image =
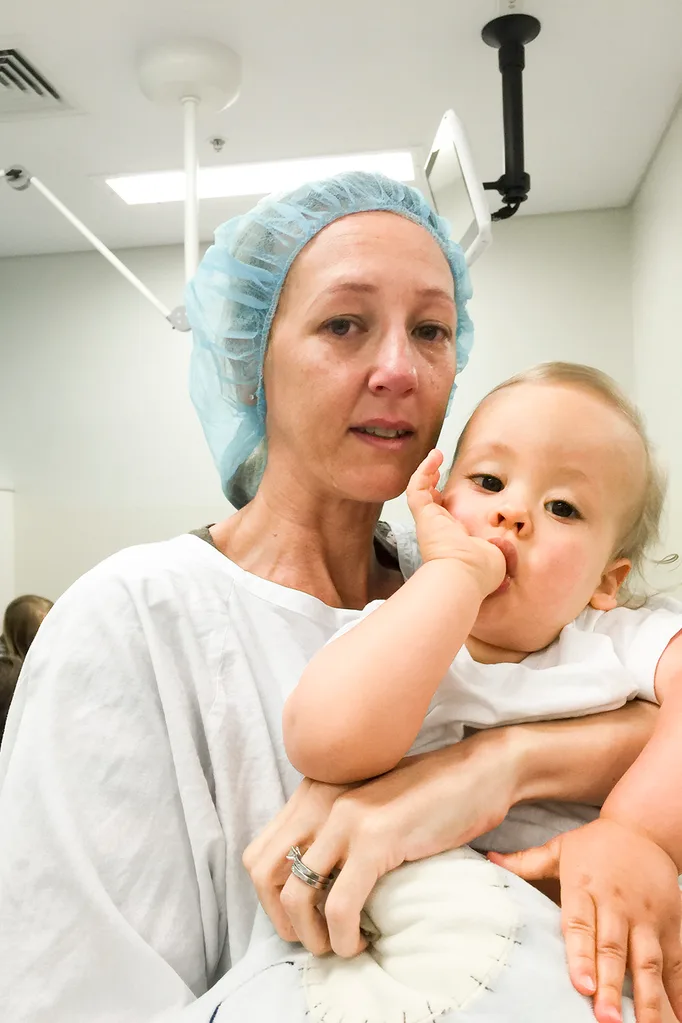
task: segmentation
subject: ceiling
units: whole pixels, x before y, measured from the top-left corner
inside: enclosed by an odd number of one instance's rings
[[[128,207],[103,184],[104,175],[180,168],[182,156],[181,112],[157,107],[142,97],[136,80],[135,55],[148,44],[170,37],[204,36],[225,42],[243,56],[243,84],[240,99],[224,113],[199,115],[200,161],[208,164],[411,147],[426,153],[443,110],[453,105],[466,125],[481,178],[497,178],[502,170],[501,92],[496,54],[480,41],[481,26],[499,12],[496,0],[292,0],[101,0],[91,4],[80,0],[27,0],[4,6],[0,15],[0,47],[17,46],[53,83],[78,113],[0,123],[0,166],[23,163],[112,248],[180,242],[183,228],[181,205]],[[682,1],[673,0],[526,0],[525,8],[544,24],[540,38],[528,47],[525,77],[526,163],[533,180],[526,213],[540,213],[627,205],[673,110],[682,85]],[[0,181],[0,256],[76,250],[87,246],[34,189],[17,194]],[[207,240],[217,224],[251,201],[212,200],[201,207],[201,234]],[[222,156],[216,156],[206,140],[217,133],[228,140]]]

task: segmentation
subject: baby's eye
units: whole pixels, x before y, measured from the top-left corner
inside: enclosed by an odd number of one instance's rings
[[[449,339],[451,335],[450,331],[440,325],[433,323],[423,324],[416,328],[415,333],[420,340],[432,342]]]
[[[470,476],[470,479],[484,490],[496,493],[501,492],[504,488],[504,484],[499,478],[492,475],[482,474]]]
[[[561,500],[553,500],[548,502],[545,506],[549,512],[559,518],[570,519],[578,519],[583,518],[577,508],[567,501]]]

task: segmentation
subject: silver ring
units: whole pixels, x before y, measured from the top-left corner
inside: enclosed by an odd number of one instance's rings
[[[334,876],[324,876],[313,870],[303,863],[301,856],[300,850],[297,846],[293,846],[287,854],[286,858],[292,862],[291,873],[300,880],[310,887],[322,891],[326,891],[331,887],[335,880]]]

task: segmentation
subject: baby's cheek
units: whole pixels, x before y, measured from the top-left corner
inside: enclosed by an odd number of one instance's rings
[[[456,491],[445,494],[444,505],[447,511],[463,524],[469,533],[474,536],[490,535],[491,530],[480,505],[471,494],[465,494]]]
[[[576,601],[580,603],[584,599],[585,604],[589,601],[592,591],[592,567],[585,556],[585,552],[576,544],[558,546],[552,550],[545,550],[543,564],[537,564],[540,588],[547,598],[552,598],[552,602],[572,604]],[[588,588],[590,592],[585,595]]]

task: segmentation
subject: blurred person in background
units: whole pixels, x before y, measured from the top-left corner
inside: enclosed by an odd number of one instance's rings
[[[54,604],[49,599],[34,595],[23,595],[14,599],[6,608],[3,621],[3,631],[0,637],[0,655],[9,655],[23,661],[44,618]]]

